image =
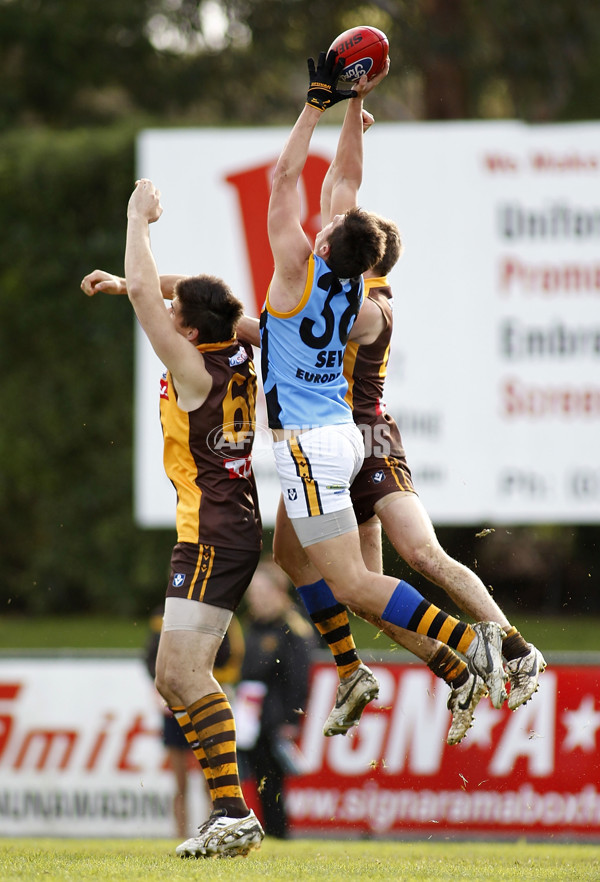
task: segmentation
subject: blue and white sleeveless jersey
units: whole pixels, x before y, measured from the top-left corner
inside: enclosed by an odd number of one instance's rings
[[[352,411],[344,399],[348,386],[343,374],[343,361],[348,336],[361,306],[363,295],[363,277],[341,281],[320,257],[312,254],[309,261],[306,285],[301,301],[291,312],[279,313],[270,306],[268,294],[261,316],[261,361],[263,385],[266,398],[269,426],[273,429],[285,428],[304,429],[352,422]]]

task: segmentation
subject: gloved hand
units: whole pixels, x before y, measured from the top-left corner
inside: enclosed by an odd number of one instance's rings
[[[335,85],[344,66],[344,59],[336,56],[331,50],[326,56],[325,52],[320,53],[316,68],[313,58],[308,58],[309,84],[306,103],[322,112],[340,101],[357,97],[355,90],[338,90]]]

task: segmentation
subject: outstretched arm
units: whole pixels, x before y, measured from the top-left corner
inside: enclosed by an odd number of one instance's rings
[[[103,292],[113,295],[127,295],[127,286],[125,278],[111,274],[100,269],[96,269],[85,276],[81,283],[81,289],[90,297],[99,292]],[[246,340],[253,345],[260,346],[260,332],[258,319],[244,315],[240,320],[237,326],[237,336]],[[172,300],[174,295],[174,288],[177,281],[188,276],[168,274],[160,276],[161,293],[164,300]]]
[[[84,277],[80,285],[81,288],[86,295],[90,297],[101,291],[114,295],[127,295],[126,281],[124,277],[117,276],[99,269],[95,269]]]
[[[86,295],[91,297],[97,293],[102,292],[112,295],[127,295],[127,291],[126,278],[114,275],[100,269],[96,269],[84,277],[80,286]],[[160,285],[163,298],[169,300],[173,299],[175,283],[179,280],[188,277],[183,275],[177,275],[169,274],[160,276]]]

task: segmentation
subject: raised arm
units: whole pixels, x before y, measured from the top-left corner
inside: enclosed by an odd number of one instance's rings
[[[312,59],[308,59],[309,83],[306,103],[282,151],[275,168],[268,213],[268,233],[275,266],[274,273],[269,292],[269,299],[274,308],[283,311],[291,310],[299,301],[304,290],[307,262],[313,248],[302,228],[298,184],[307,158],[312,136],[322,113],[339,101],[355,97],[353,90],[341,91],[336,88],[336,83],[343,66],[343,61],[337,59],[332,51],[327,56],[321,52],[316,67]]]
[[[260,333],[259,320],[255,318],[243,315],[239,321],[236,330],[236,334],[239,339],[247,341],[254,346],[260,347],[261,342],[260,337]]]
[[[386,323],[382,312],[378,305],[366,296],[362,304],[357,317],[350,332],[349,339],[354,342],[360,345],[367,345],[373,343],[380,335],[383,331]]]
[[[355,100],[347,106],[344,121],[338,142],[331,183],[329,206],[329,212],[324,215],[322,202],[322,225],[326,226],[336,215],[343,214],[350,209],[356,207],[358,194],[362,182],[363,166],[363,138],[362,115],[362,100]]]
[[[370,81],[364,75],[356,85],[355,89],[358,100],[350,102],[347,108],[335,156],[326,174],[321,191],[321,225],[326,226],[336,215],[344,213],[357,205],[358,191],[362,182],[363,164],[363,135],[375,120],[363,107],[363,100],[387,75],[389,68],[389,58],[383,71]]]
[[[337,175],[337,150],[336,155],[329,167],[324,178],[321,191],[320,204],[322,222],[324,226],[333,218],[335,214],[331,208],[332,191],[336,181]],[[374,117],[367,111],[363,107],[362,112],[362,127],[363,135],[371,126],[374,122]]]
[[[177,328],[175,319],[165,307],[159,276],[150,245],[149,224],[157,221],[162,213],[159,192],[150,181],[143,179],[137,183],[128,205],[128,219],[125,258],[125,276],[128,295],[139,321],[157,355],[170,371],[179,395],[179,403],[183,410],[190,410],[202,404],[212,385],[212,379],[205,367],[203,357],[194,344],[198,333],[196,328]]]
[[[269,292],[270,301],[276,309],[287,311],[293,308],[301,296],[305,284],[306,266],[312,247],[301,225],[300,202],[298,183],[307,158],[311,138],[322,113],[317,108],[305,105],[280,155],[274,171],[267,219],[269,240],[274,262],[274,273]]]

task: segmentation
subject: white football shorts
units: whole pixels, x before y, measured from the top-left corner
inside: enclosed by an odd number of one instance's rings
[[[364,444],[362,434],[353,422],[334,426],[320,427],[301,433],[291,439],[275,442],[273,446],[275,461],[287,514],[291,519],[317,516],[351,508],[350,486],[362,466],[364,455]]]

